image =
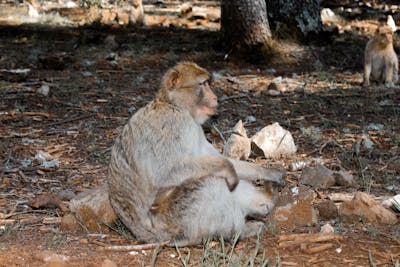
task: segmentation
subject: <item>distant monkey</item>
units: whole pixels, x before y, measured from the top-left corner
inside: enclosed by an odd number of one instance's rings
[[[382,26],[377,29],[374,36],[367,44],[365,49],[364,68],[364,86],[369,86],[371,81],[375,81],[379,83],[385,83],[386,86],[393,87],[398,80],[398,59],[393,47],[393,35],[395,28],[393,25],[393,19],[390,20],[391,16],[388,19],[388,25]]]
[[[166,72],[162,80],[159,91],[155,99],[133,115],[116,140],[112,149],[108,177],[111,204],[122,221],[140,241],[155,242],[177,239],[182,244],[193,244],[210,235],[228,235],[245,228],[245,217],[252,213],[265,214],[270,208],[272,202],[256,189],[249,181],[263,180],[284,183],[281,171],[273,169],[267,169],[252,163],[229,159],[223,156],[207,141],[201,126],[206,120],[216,112],[217,98],[209,86],[210,75],[206,70],[191,62],[181,62]],[[191,212],[197,213],[204,223],[198,231],[187,229],[193,226],[173,214],[184,214],[188,220]],[[214,216],[219,212],[226,215],[225,222],[216,222]],[[181,229],[179,233],[167,231],[166,227]],[[222,223],[220,228],[211,227],[210,223]],[[212,213],[204,213],[207,209],[215,211]],[[229,216],[228,209],[235,212]],[[161,211],[168,211],[168,215]]]

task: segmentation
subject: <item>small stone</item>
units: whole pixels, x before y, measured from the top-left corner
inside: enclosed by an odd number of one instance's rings
[[[399,212],[400,212],[400,194],[398,194],[393,197],[386,200],[382,201],[382,205],[388,208],[391,208]]]
[[[223,152],[223,156],[224,155],[233,159],[242,160],[246,160],[249,158],[251,150],[251,141],[249,138],[233,133],[229,138],[224,146]]]
[[[321,229],[320,233],[323,234],[333,234],[334,232],[334,228],[328,223],[326,224],[325,225],[321,227]]]
[[[41,150],[40,150],[36,153],[35,157],[35,161],[36,160],[40,163],[42,163],[49,160],[53,159],[53,157],[48,153]]]
[[[369,150],[371,150],[373,148],[374,144],[371,140],[372,139],[366,138],[362,141],[362,143],[364,147],[365,148]]]
[[[324,8],[322,9],[321,10],[321,19],[323,23],[332,22],[337,21],[338,19],[334,12],[329,8]]]
[[[380,124],[372,124],[372,123],[368,125],[367,128],[368,131],[383,131],[384,129],[384,125]]]
[[[292,172],[301,170],[307,166],[307,162],[303,161],[295,161],[297,162],[292,162],[289,166],[289,171],[293,171]]]
[[[279,199],[278,203],[275,209],[269,217],[277,227],[277,230],[280,231],[280,229],[294,229],[298,227],[313,225],[317,223],[319,215],[317,210],[313,208],[312,203],[314,199],[314,195],[313,191],[303,186],[298,188],[297,187],[298,193],[297,195],[293,195],[292,190],[288,188],[284,188],[281,193]]]
[[[245,124],[252,123],[256,121],[257,119],[253,116],[249,115],[251,116],[247,116],[245,119]]]
[[[346,171],[338,171],[340,172],[336,172],[333,174],[335,179],[336,185],[341,186],[349,187],[354,185],[355,181],[353,176],[350,172]]]
[[[41,94],[45,96],[49,96],[48,95],[50,91],[50,87],[48,85],[44,84],[42,86],[38,88],[36,92],[39,94]]]
[[[275,90],[269,89],[267,92],[268,95],[271,96],[277,96],[281,95],[281,92],[277,90]]]
[[[245,129],[241,120],[239,120],[235,125],[232,130],[232,132],[239,135],[247,138],[247,136],[246,129]]]
[[[319,212],[320,217],[325,220],[330,220],[334,219],[338,217],[338,210],[335,204],[332,200],[325,200],[315,205],[316,208]]]
[[[291,133],[280,126],[278,122],[265,127],[254,135],[252,138],[252,149],[256,154],[260,154],[266,157],[277,158],[284,156],[290,156],[294,154],[297,150],[297,148],[292,137]]]
[[[317,164],[314,168],[310,167],[305,167],[302,172],[301,183],[307,185],[309,185],[316,188],[321,188],[325,189],[335,185],[335,179],[333,175],[333,171],[327,168],[320,164]]]
[[[362,223],[370,223],[377,226],[379,225],[396,224],[398,220],[395,214],[391,211],[387,209],[378,202],[374,200],[371,196],[365,193],[361,192],[356,192],[353,199],[349,201],[343,202],[339,209],[339,218],[345,222],[352,223],[364,222]]]

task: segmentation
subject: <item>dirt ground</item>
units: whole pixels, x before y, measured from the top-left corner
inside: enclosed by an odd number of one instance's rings
[[[277,166],[287,170],[289,165],[297,160],[322,161],[328,168],[350,170],[356,179],[356,185],[350,188],[337,187],[316,192],[319,199],[333,192],[368,192],[380,200],[400,193],[400,167],[391,165],[400,156],[400,88],[377,86],[366,88],[362,86],[362,59],[364,46],[378,24],[389,14],[400,24],[400,6],[393,1],[345,1],[326,0],[320,3],[342,17],[334,23],[338,28],[325,35],[324,39],[300,45],[286,41],[280,41],[286,57],[273,63],[249,64],[243,59],[233,59],[223,49],[220,43],[218,16],[188,18],[179,16],[180,1],[144,1],[147,21],[144,27],[73,27],[19,25],[1,19],[0,66],[0,266],[45,266],[45,252],[68,256],[67,266],[100,266],[108,258],[119,266],[225,266],[228,262],[220,242],[211,242],[206,249],[199,247],[177,249],[165,248],[134,253],[105,251],[104,246],[137,243],[123,226],[117,225],[105,233],[75,232],[60,229],[60,219],[65,212],[63,204],[76,194],[103,183],[106,179],[108,162],[113,141],[130,116],[154,97],[161,77],[166,70],[180,60],[194,61],[214,74],[214,89],[220,100],[219,113],[204,126],[208,139],[221,150],[224,143],[219,133],[213,130],[212,124],[227,138],[231,127],[239,120],[244,120],[249,137],[268,124],[278,122],[292,133],[298,148],[297,157],[274,160],[259,158],[250,159],[266,166]],[[378,226],[357,222],[350,224],[335,220],[330,221],[341,238],[329,249],[311,255],[298,248],[283,248],[278,245],[280,236],[301,233],[317,233],[325,221],[321,220],[317,224],[294,229],[269,230],[260,237],[241,241],[232,249],[232,266],[320,266],[400,266],[400,225]],[[302,90],[290,90],[273,96],[267,92],[268,85],[279,76]],[[58,196],[64,203],[55,203],[56,207],[34,208],[32,202],[36,196],[51,193]],[[195,0],[195,6],[218,15],[219,2]],[[300,185],[301,171],[287,171],[288,186]],[[41,167],[38,151],[48,152],[55,166]],[[373,148],[357,150],[356,145],[367,138],[373,142]],[[395,34],[395,50],[400,52],[400,36]],[[13,69],[30,69],[19,73],[9,73]],[[10,8],[6,1],[1,1],[2,8]],[[229,251],[230,245],[224,244]]]

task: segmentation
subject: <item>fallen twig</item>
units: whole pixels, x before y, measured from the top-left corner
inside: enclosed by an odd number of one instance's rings
[[[44,112],[23,112],[22,115],[27,116],[40,116],[44,117],[49,118],[52,116],[48,113]]]
[[[279,241],[277,242],[292,241],[299,241],[318,242],[322,242],[328,240],[337,239],[335,240],[342,239],[342,237],[341,236],[334,234],[319,234],[321,233],[311,234],[306,233],[302,234],[296,234],[284,235],[280,236]]]
[[[330,243],[326,243],[328,244],[323,244],[314,246],[310,248],[306,247],[305,249],[302,249],[302,251],[308,254],[312,254],[316,253],[321,252],[330,248],[334,247],[334,244]]]
[[[286,248],[288,249],[296,247],[300,247],[301,250],[307,253],[311,254],[319,252],[330,248],[334,246],[332,243],[324,244],[319,244],[312,247],[309,247],[311,244],[324,242],[338,240],[342,239],[342,236],[337,235],[333,234],[295,234],[293,235],[281,236],[280,240],[278,240],[279,244],[278,243],[278,248]]]
[[[147,244],[129,245],[113,245],[104,247],[104,250],[109,251],[137,251],[148,250],[153,249],[159,246],[163,247],[169,244],[169,242],[164,242],[162,243],[153,243]]]
[[[93,114],[86,114],[88,115],[83,115],[73,118],[71,118],[60,121],[48,124],[46,125],[49,126],[53,126],[62,124],[74,121],[88,118],[93,116]]]

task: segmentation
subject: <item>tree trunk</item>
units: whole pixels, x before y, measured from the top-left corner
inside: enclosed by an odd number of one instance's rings
[[[254,49],[258,50],[267,43],[271,36],[267,14],[267,9],[265,0],[223,0],[221,6],[221,30],[227,49],[233,52],[243,52],[247,53],[256,51]]]
[[[278,34],[284,32],[285,35],[290,35],[285,37],[298,37],[302,38],[311,35],[320,33],[322,30],[322,23],[320,13],[320,7],[319,0],[266,0],[270,25]]]

